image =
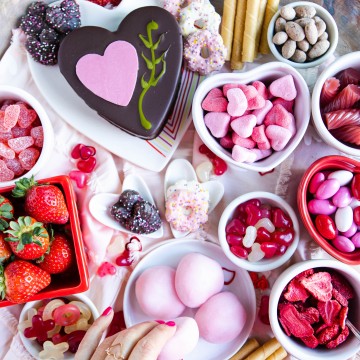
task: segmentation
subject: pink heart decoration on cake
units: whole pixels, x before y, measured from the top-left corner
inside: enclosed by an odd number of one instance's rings
[[[138,58],[136,50],[133,45],[126,41],[114,41],[107,46],[103,56],[98,54],[88,54],[81,57],[76,64],[76,74],[83,85],[96,95],[116,105],[127,106],[131,99],[136,85],[138,69]]]

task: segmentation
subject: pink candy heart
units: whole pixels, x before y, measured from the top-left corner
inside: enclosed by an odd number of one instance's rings
[[[296,89],[292,75],[286,75],[276,80],[275,80],[270,84],[269,89],[270,92],[273,96],[282,98],[289,101],[295,99],[297,95],[297,93]]]
[[[243,91],[241,89],[237,88],[232,88],[227,91],[227,97],[229,102],[227,106],[227,111],[229,115],[234,116],[240,116],[244,114],[247,109],[248,105],[248,102]]]
[[[268,100],[266,100],[264,105],[263,107],[259,109],[256,109],[251,113],[256,116],[257,120],[257,125],[261,125],[263,123],[266,116],[273,106],[272,102]]]
[[[232,121],[230,125],[234,132],[235,132],[241,137],[246,138],[250,136],[251,136],[253,129],[256,125],[256,118],[255,116],[251,114],[252,115],[246,115],[238,118]]]
[[[78,188],[83,188],[86,186],[88,178],[88,175],[81,171],[76,170],[72,170],[69,174],[69,177],[76,182]]]
[[[283,150],[287,144],[291,137],[291,132],[288,130],[280,126],[276,125],[270,125],[266,128],[265,132],[267,137],[270,141],[271,146],[274,150],[279,151]]]
[[[256,154],[251,150],[244,147],[238,146],[240,145],[234,145],[232,152],[232,157],[235,161],[239,162],[243,162],[252,163],[255,161],[256,161]]]
[[[9,181],[13,179],[15,175],[13,171],[9,169],[8,168],[3,160],[0,160],[0,180],[1,182],[5,181]]]
[[[266,116],[264,122],[265,125],[278,125],[284,127],[286,127],[290,125],[291,119],[291,113],[290,113],[280,104],[276,104],[278,105],[273,106]]]
[[[230,121],[230,117],[231,116],[226,113],[220,112],[211,112],[206,114],[204,118],[205,124],[209,129],[211,133],[214,137],[220,138],[225,136],[227,134],[229,127]]]
[[[228,104],[228,102],[224,96],[223,97],[223,93],[220,89],[216,88],[213,88],[208,94],[205,98],[202,103],[202,109],[207,111],[218,112],[225,112],[227,108]]]
[[[237,133],[233,132],[232,136],[232,140],[233,144],[235,144],[245,148],[250,149],[254,148],[256,145],[256,143],[251,137],[245,138],[240,137]]]

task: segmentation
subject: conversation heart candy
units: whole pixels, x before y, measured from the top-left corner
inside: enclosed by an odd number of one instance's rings
[[[231,116],[226,113],[222,112],[210,112],[206,114],[204,118],[205,124],[208,128],[213,136],[219,138],[223,137],[227,134],[229,127],[230,121],[230,117]]]
[[[297,92],[294,81],[292,75],[286,75],[282,77],[275,80],[270,84],[269,89],[270,92],[272,96],[279,97],[285,100],[291,101],[292,100],[297,96]]]
[[[274,150],[279,151],[283,150],[287,144],[291,137],[291,132],[288,130],[280,126],[276,125],[270,125],[266,128],[265,133],[266,135],[270,141],[271,146]]]
[[[238,145],[235,145],[232,150],[232,157],[235,161],[239,162],[243,162],[252,163],[256,160],[256,154],[251,151],[253,150],[247,149]]]
[[[227,111],[229,115],[238,117],[239,116],[243,115],[247,109],[248,105],[248,102],[243,91],[241,89],[237,88],[232,88],[227,91],[227,97],[229,102],[227,106]]]
[[[264,121],[266,116],[273,106],[273,104],[270,100],[266,100],[264,106],[258,109],[253,110],[252,114],[257,117],[257,125],[261,125]]]
[[[256,125],[256,117],[253,115],[246,115],[237,118],[230,123],[231,128],[241,137],[246,138],[252,135],[253,129]]]
[[[205,110],[211,112],[225,112],[227,109],[228,103],[227,99],[223,96],[223,92],[219,89],[217,88],[213,88],[207,95],[203,101],[201,105],[203,110]]]

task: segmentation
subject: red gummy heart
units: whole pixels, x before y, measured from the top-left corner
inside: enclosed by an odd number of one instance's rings
[[[115,266],[108,262],[103,262],[99,267],[97,271],[97,274],[101,277],[103,277],[107,275],[114,275],[116,274],[116,270]]]
[[[78,188],[83,188],[86,186],[88,178],[88,175],[81,171],[73,170],[69,172],[69,177],[76,182]]]
[[[96,161],[95,157],[91,157],[86,160],[82,160],[78,161],[77,166],[79,170],[85,172],[85,173],[89,173],[92,172],[96,165]]]
[[[135,259],[131,256],[131,252],[127,250],[125,250],[121,255],[116,258],[116,261],[115,261],[118,266],[130,266],[134,260]]]
[[[86,160],[93,156],[95,156],[96,152],[96,149],[92,146],[83,146],[80,150],[80,156],[82,160]]]
[[[71,157],[74,159],[79,159],[80,157],[80,152],[81,148],[85,146],[86,145],[84,145],[80,143],[76,145],[71,152]]]

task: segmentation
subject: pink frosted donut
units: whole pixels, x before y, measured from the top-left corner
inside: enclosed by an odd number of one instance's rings
[[[224,45],[223,40],[220,34],[214,34],[206,30],[199,30],[187,37],[184,47],[184,58],[187,62],[188,68],[195,72],[199,72],[201,76],[208,74],[216,70],[220,70],[225,63],[226,49]],[[208,51],[208,56],[202,56],[202,51]]]
[[[167,221],[172,224],[173,228],[179,231],[195,231],[208,220],[208,208],[209,206],[208,193],[200,189],[197,191],[177,190],[170,194],[166,202],[166,209],[165,216]]]

